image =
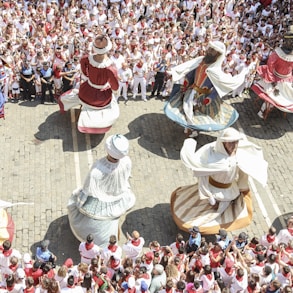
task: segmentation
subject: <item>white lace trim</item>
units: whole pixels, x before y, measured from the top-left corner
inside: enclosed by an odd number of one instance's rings
[[[282,60],[290,62],[293,62],[293,54],[287,54],[280,48],[276,48],[275,51],[276,53]]]
[[[113,61],[112,60],[108,58],[101,63],[98,62],[94,60],[94,55],[89,55],[88,58],[89,62],[93,67],[98,68],[104,68],[108,67],[113,64]]]

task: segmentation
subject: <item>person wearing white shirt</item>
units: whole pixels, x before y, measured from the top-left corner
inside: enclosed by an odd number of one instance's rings
[[[133,86],[133,99],[135,99],[138,92],[138,87],[140,84],[142,100],[146,102],[147,101],[146,94],[146,83],[147,67],[145,63],[144,63],[142,59],[141,59],[134,65],[133,72],[134,81]]]
[[[292,217],[288,220],[287,224],[287,228],[280,230],[280,231],[277,236],[277,239],[278,243],[283,243],[288,244],[290,240],[293,240],[293,217]]]
[[[118,99],[121,94],[126,102],[128,100],[127,95],[128,86],[132,83],[132,81],[133,75],[131,70],[126,62],[124,62],[123,61],[122,66],[118,71],[119,86],[118,95]]]
[[[236,270],[236,275],[233,277],[231,285],[230,290],[231,293],[243,293],[246,289],[248,285],[248,281],[247,272],[243,267],[238,267],[237,272]]]
[[[87,237],[86,242],[81,242],[79,246],[79,250],[81,257],[81,263],[85,263],[89,265],[91,263],[91,259],[96,258],[101,254],[101,249],[95,244],[94,243],[94,239],[92,234],[89,234]]]
[[[128,233],[128,240],[122,247],[122,249],[124,253],[126,258],[130,258],[134,261],[141,254],[145,241],[143,237],[140,237],[140,235],[138,231],[133,231],[131,237]]]

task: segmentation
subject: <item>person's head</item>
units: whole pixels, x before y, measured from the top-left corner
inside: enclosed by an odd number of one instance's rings
[[[57,274],[58,276],[63,278],[66,277],[67,273],[67,269],[68,270],[66,266],[64,265],[63,265],[58,269]]]
[[[84,274],[88,271],[88,264],[84,263],[80,263],[77,268],[78,268],[78,271]]]
[[[293,291],[292,287],[288,285],[284,287],[283,286],[282,293],[292,293]]]
[[[236,272],[236,276],[239,278],[242,278],[244,275],[245,274],[243,269],[242,268],[238,268]]]
[[[282,47],[283,51],[287,54],[292,54],[293,50],[293,26],[292,24],[289,28],[289,31],[286,33],[285,33]]]
[[[109,38],[105,35],[101,34],[96,37],[93,43],[93,45],[92,50],[93,54],[98,55],[103,55],[110,51],[112,48],[112,44]]]
[[[59,284],[56,280],[52,279],[50,283],[50,285],[48,289],[48,293],[56,293],[60,292]]]
[[[223,145],[228,155],[230,156],[236,153],[238,146],[239,140],[242,139],[242,138],[239,132],[235,129],[231,127],[229,127],[222,132],[219,138]]]
[[[2,245],[4,251],[6,251],[10,250],[11,246],[11,244],[10,240],[5,240]]]
[[[189,229],[190,234],[193,238],[197,237],[198,233],[200,232],[198,227],[196,226],[193,227]]]
[[[26,287],[30,288],[31,287],[34,285],[34,281],[33,277],[29,276],[30,277],[27,277],[25,281]]]
[[[272,280],[268,286],[270,291],[274,291],[272,292],[279,290],[281,288],[282,284],[277,280],[273,280],[273,282]]]
[[[41,285],[42,289],[48,290],[49,287],[51,282],[51,279],[46,276],[42,277],[41,281]]]
[[[209,43],[208,48],[207,48],[205,56],[203,60],[204,63],[208,64],[212,64],[216,62],[220,56],[225,54],[226,48],[225,50],[225,46],[222,42],[218,41],[212,41],[210,42]]]
[[[202,268],[204,269],[204,274],[206,274],[207,275],[212,273],[212,269],[210,265],[206,265]]]
[[[88,234],[86,240],[87,243],[89,244],[93,242],[94,240],[94,238],[92,234]]]
[[[69,286],[73,286],[74,284],[74,276],[72,275],[70,275],[67,280],[67,285]]]
[[[162,275],[164,271],[164,267],[160,264],[156,264],[153,269],[153,271],[152,271],[154,275]]]
[[[7,276],[6,279],[6,283],[7,287],[13,287],[13,286],[15,283],[15,278],[13,274],[11,274]]]
[[[177,291],[182,292],[185,290],[186,285],[184,281],[180,280],[176,283],[176,287]]]
[[[109,238],[109,244],[113,245],[117,243],[117,239],[116,235],[111,235]]]
[[[92,278],[91,273],[87,272],[84,276],[83,281],[81,284],[81,287],[85,288],[90,289],[92,285]]]
[[[110,136],[106,139],[105,148],[108,154],[108,159],[112,162],[116,162],[121,159],[128,154],[129,147],[129,143],[128,139],[124,136],[120,134]],[[134,232],[138,233],[139,232],[135,231]],[[136,237],[132,235],[134,238]]]
[[[287,228],[293,228],[293,217],[292,217],[288,219],[287,224]]]
[[[269,276],[272,272],[272,268],[270,266],[266,265],[263,269],[263,273],[265,276]]]
[[[227,237],[227,231],[224,229],[219,229],[219,236],[221,240],[225,240]]]

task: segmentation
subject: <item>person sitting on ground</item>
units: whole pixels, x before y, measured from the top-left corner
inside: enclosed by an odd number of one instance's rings
[[[50,241],[48,240],[43,240],[40,245],[40,246],[37,247],[36,252],[36,256],[38,260],[42,263],[42,268],[46,263],[51,262],[54,267],[56,262],[57,258],[48,248]]]

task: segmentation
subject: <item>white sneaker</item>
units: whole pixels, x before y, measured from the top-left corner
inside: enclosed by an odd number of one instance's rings
[[[135,99],[136,99],[136,95],[133,95],[132,98]]]
[[[210,195],[209,200],[210,205],[214,206],[216,203],[216,201],[214,197],[212,195],[211,197]]]
[[[262,119],[264,119],[263,114],[263,113],[264,112],[260,111],[256,114]]]
[[[190,138],[194,138],[198,136],[198,132],[196,131],[192,131],[192,132],[189,136]]]
[[[143,102],[147,102],[147,98],[145,98],[141,100],[145,101]]]

